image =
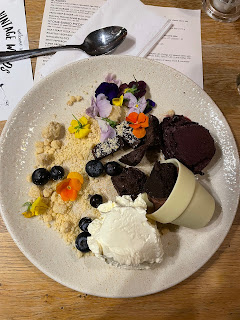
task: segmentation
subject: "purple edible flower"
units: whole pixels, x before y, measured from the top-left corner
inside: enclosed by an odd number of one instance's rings
[[[121,84],[122,83],[121,80],[117,80],[116,77],[116,75],[114,74],[108,73],[108,74],[105,78],[105,82],[112,83],[114,83],[119,87]]]
[[[117,97],[119,92],[119,90],[118,86],[114,83],[102,82],[96,90],[95,93],[95,97],[97,97],[101,93],[105,95],[110,102],[112,102],[112,99]]]
[[[128,84],[125,83],[120,86],[119,89],[119,95],[129,92],[131,93],[138,99],[145,95],[146,91],[146,83],[143,81],[133,81]]]
[[[151,111],[153,111],[151,110],[155,107],[156,103],[150,99],[145,100],[147,101],[147,105],[144,111],[145,114],[149,113]]]
[[[100,141],[103,142],[108,139],[110,138],[114,138],[116,135],[116,131],[105,121],[101,119],[97,119],[101,132],[101,134]]]
[[[125,94],[123,98],[128,100],[128,109],[129,107],[128,115],[133,112],[139,113],[143,113],[147,105],[147,102],[144,96],[142,97],[138,100],[137,99],[132,93],[128,92],[126,93]]]
[[[109,116],[112,110],[112,106],[107,98],[104,94],[99,94],[98,96],[97,94],[96,101],[93,96],[91,102],[91,107],[87,108],[86,110],[86,114],[91,117],[94,118],[95,118],[98,116],[105,118]]]

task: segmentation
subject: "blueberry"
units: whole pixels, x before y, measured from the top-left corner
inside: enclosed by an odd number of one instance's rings
[[[51,175],[50,177],[50,172],[44,168],[39,168],[35,170],[32,175],[32,182],[36,185],[43,185],[47,183],[50,179]]]
[[[64,169],[60,166],[55,166],[51,168],[50,173],[52,179],[55,180],[59,180],[63,178],[64,176]]]
[[[101,195],[97,194],[96,194],[92,196],[91,195],[90,202],[91,206],[95,208],[96,208],[101,204],[103,203],[103,199]]]
[[[84,252],[89,252],[90,250],[88,246],[87,239],[87,237],[91,236],[90,233],[86,232],[83,232],[79,234],[76,239],[75,244],[76,247],[79,251]]]
[[[90,161],[86,164],[86,165],[85,169],[87,173],[90,177],[97,177],[101,175],[103,173],[104,169],[103,165],[100,161],[96,160],[92,160]]]
[[[108,175],[112,176],[116,176],[120,174],[122,172],[123,168],[118,162],[112,161],[113,162],[109,162],[105,164],[105,170]]]
[[[92,221],[92,219],[87,217],[82,218],[79,222],[79,227],[82,231],[87,232],[88,232],[88,226]]]

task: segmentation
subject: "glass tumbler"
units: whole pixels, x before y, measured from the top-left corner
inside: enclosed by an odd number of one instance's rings
[[[203,0],[203,10],[212,18],[218,21],[227,22],[233,22],[240,18],[240,0]]]

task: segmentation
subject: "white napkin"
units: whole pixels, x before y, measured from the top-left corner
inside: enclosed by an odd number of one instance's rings
[[[130,55],[135,56],[145,57],[172,26],[170,20],[156,14],[150,10],[139,0],[108,0],[76,33],[70,38],[66,44],[81,44],[89,33],[97,29],[108,26],[115,25],[121,26],[126,28],[129,33],[123,43],[114,51],[114,54]],[[71,50],[67,51],[59,52],[54,55],[45,65],[40,71],[41,77],[44,77],[57,69],[72,62],[89,57],[87,54],[81,51]]]

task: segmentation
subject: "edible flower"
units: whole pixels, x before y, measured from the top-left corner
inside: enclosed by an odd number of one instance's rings
[[[153,111],[151,110],[155,107],[156,103],[150,99],[145,100],[147,101],[147,105],[144,111],[145,114],[149,113],[151,111]]]
[[[131,93],[138,99],[145,95],[146,91],[146,83],[143,81],[133,81],[128,84],[125,83],[120,86],[119,89],[119,94],[123,94],[129,92]]]
[[[112,99],[117,97],[119,92],[119,90],[118,86],[114,83],[102,82],[96,90],[95,93],[95,97],[96,97],[100,94],[104,94],[111,103],[112,101]]]
[[[123,104],[123,102],[124,98],[122,94],[119,98],[116,98],[112,99],[112,104],[116,106],[122,106]]]
[[[124,99],[127,99],[128,101],[128,106],[129,110],[128,114],[132,113],[133,112],[140,113],[144,112],[145,109],[147,105],[147,102],[144,96],[142,97],[138,100],[137,99],[132,93],[128,92],[124,94]]]
[[[103,142],[108,139],[113,138],[116,136],[116,132],[108,121],[106,121],[106,119],[99,119],[97,120],[101,131],[100,141]],[[107,120],[109,120],[108,118]],[[113,120],[112,122],[114,122]]]
[[[106,77],[105,78],[105,82],[112,83],[114,83],[119,87],[121,84],[122,83],[121,80],[116,79],[116,75],[114,74],[108,73]]]
[[[133,129],[132,133],[138,138],[140,139],[144,137],[146,135],[146,131],[145,128],[149,126],[149,118],[143,113],[137,114],[139,113],[133,112],[126,117],[126,121],[130,122],[130,127],[134,128]]]
[[[76,119],[71,121],[71,125],[68,129],[68,130],[70,133],[74,133],[76,138],[82,138],[88,135],[91,130],[90,129],[90,125],[88,122],[87,118],[83,116],[78,120],[74,115],[72,116]]]
[[[65,201],[75,201],[77,197],[78,193],[81,189],[83,183],[83,179],[82,175],[77,172],[70,172],[67,177],[66,179],[65,179],[56,186],[56,192],[61,195],[62,200]]]
[[[93,96],[92,98],[90,107],[86,109],[86,114],[91,117],[94,118],[99,117],[97,116],[104,117],[104,118],[109,116],[112,110],[112,106],[109,100],[107,100],[107,97],[102,93],[98,95],[97,94],[96,101]]]
[[[24,206],[27,206],[27,210],[26,211],[22,213],[26,218],[30,218],[37,215],[45,213],[48,207],[43,201],[41,197],[38,197],[33,203],[29,202],[24,203],[23,207]]]

